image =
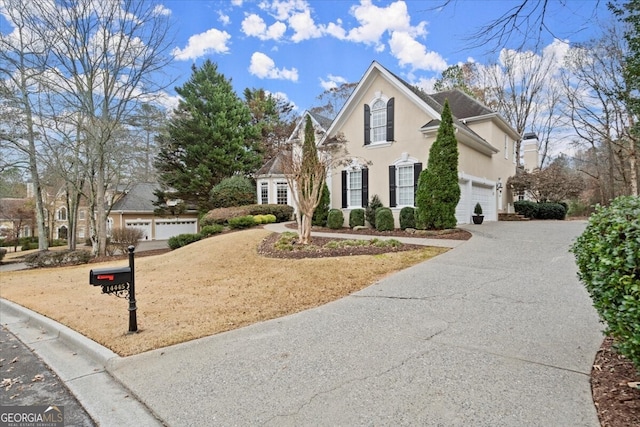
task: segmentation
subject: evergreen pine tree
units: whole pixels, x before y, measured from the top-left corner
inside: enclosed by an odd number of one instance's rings
[[[246,105],[234,92],[230,81],[217,71],[217,65],[208,60],[199,68],[193,65],[191,78],[182,86],[175,89],[181,98],[180,102],[166,128],[159,137],[160,151],[156,158],[155,162],[160,182],[165,189],[171,189],[170,198],[183,200],[187,203],[196,205],[201,212],[210,209],[209,196],[212,188],[226,178],[237,174],[244,175],[255,171],[260,165],[262,160],[259,149],[259,133],[257,127],[251,123],[252,119],[250,111]]]
[[[452,116],[448,101],[446,101],[441,115],[441,120],[436,139],[430,150],[427,168],[420,173],[416,198],[416,223],[420,228],[433,229],[441,229],[454,228],[457,223],[455,215],[455,210],[460,198],[460,188],[458,182],[458,150],[455,136]]]

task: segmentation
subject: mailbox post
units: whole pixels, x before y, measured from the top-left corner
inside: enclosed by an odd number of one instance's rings
[[[137,332],[137,324],[135,292],[134,257],[135,246],[128,246],[129,256],[129,267],[124,267],[114,268],[94,269],[90,271],[90,284],[96,286],[102,286],[102,293],[111,294],[122,297],[126,292],[129,300],[129,332]]]

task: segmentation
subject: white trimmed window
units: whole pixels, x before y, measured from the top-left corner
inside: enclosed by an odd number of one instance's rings
[[[507,135],[505,135],[504,144],[504,158],[507,159],[508,159],[509,155],[509,139]]]
[[[278,182],[276,185],[276,203],[286,205],[288,202],[288,186],[286,182]]]
[[[65,207],[62,207],[58,210],[57,215],[57,220],[62,221],[66,221],[67,219],[67,211]]]
[[[371,117],[371,142],[377,142],[387,141],[386,129],[387,121],[387,110],[386,103],[381,99],[379,99],[374,102],[372,106]]]
[[[261,185],[261,204],[267,204],[269,203],[268,192],[268,182],[262,182]]]
[[[79,210],[78,213],[78,220],[83,221],[86,219],[86,211],[84,210]]]
[[[348,188],[347,186],[348,195],[349,207],[355,207],[359,208],[363,206],[362,203],[362,170],[352,170],[348,172]]]
[[[397,206],[414,206],[414,164],[409,165],[396,166],[397,180]]]

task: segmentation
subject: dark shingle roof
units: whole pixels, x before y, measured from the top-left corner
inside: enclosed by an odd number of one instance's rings
[[[152,204],[156,199],[154,193],[160,186],[156,183],[137,183],[119,199],[113,204],[112,209],[114,211],[153,212],[156,207]]]
[[[290,155],[290,151],[284,150],[285,151],[280,151],[277,155],[265,163],[255,174],[255,176],[270,175],[284,175],[284,162],[286,158]]]
[[[445,91],[430,95],[438,104],[443,105],[447,99],[453,115],[458,119],[463,119],[491,114],[494,112],[467,94],[457,89]]]
[[[325,131],[329,128],[333,120],[326,117],[316,113],[310,112],[312,111],[307,111],[308,114],[315,120],[316,120],[323,129]]]

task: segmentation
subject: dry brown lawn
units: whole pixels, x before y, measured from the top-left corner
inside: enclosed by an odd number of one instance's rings
[[[187,341],[312,308],[343,297],[363,288],[390,274],[440,254],[447,249],[428,247],[420,250],[374,255],[303,259],[274,259],[258,255],[257,247],[271,232],[261,229],[253,229],[209,238],[165,254],[138,258],[135,263],[138,334],[128,334],[128,300],[103,294],[100,288],[89,285],[89,269],[96,268],[127,266],[127,260],[70,267],[4,272],[0,274],[0,296],[24,306],[64,324],[121,355],[126,356]]]

